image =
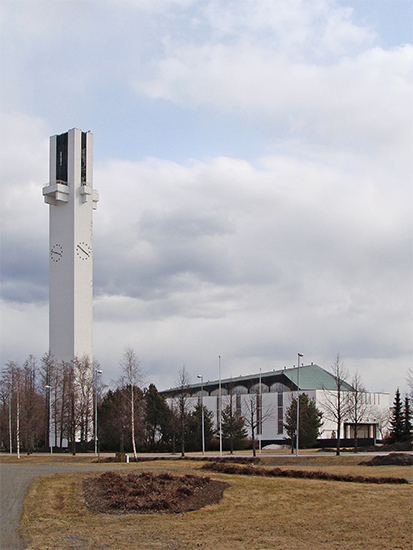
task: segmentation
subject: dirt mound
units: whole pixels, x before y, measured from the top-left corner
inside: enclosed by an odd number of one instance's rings
[[[333,481],[385,484],[384,483],[398,484],[407,483],[409,482],[403,478],[383,477],[367,477],[358,475],[356,476],[344,474],[337,474],[320,471],[298,470],[290,470],[278,468],[262,468],[248,465],[244,466],[233,464],[208,463],[202,466],[202,469],[228,474],[257,476],[274,477],[281,477],[324,480]]]
[[[360,465],[377,466],[389,465],[400,466],[413,466],[413,455],[406,453],[391,453],[384,456],[375,456],[370,460],[361,462]]]
[[[216,503],[222,498],[224,491],[228,484],[210,479],[211,478],[192,475],[174,476],[166,473],[157,475],[149,472],[134,474],[121,475],[114,472],[106,472],[98,476],[89,478],[84,481],[83,487],[86,504],[92,511],[110,513],[128,513],[132,512],[145,513],[155,512],[176,513],[200,509],[206,505]]]

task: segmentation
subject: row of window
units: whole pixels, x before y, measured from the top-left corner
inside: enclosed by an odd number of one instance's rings
[[[284,428],[283,398],[283,393],[278,393],[277,401],[277,420],[278,434],[283,434]],[[256,402],[257,428],[257,435],[262,435],[262,395],[257,393],[256,398]],[[235,394],[235,412],[238,416],[242,415],[242,394]],[[216,406],[216,411],[217,427],[219,426],[220,420],[221,404],[220,402],[221,400],[219,395],[217,395]],[[201,396],[198,396],[198,403],[201,404]]]

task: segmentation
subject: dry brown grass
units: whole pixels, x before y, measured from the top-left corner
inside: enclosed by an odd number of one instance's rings
[[[220,503],[195,511],[176,515],[157,514],[149,515],[129,514],[121,515],[92,513],[85,506],[82,490],[82,480],[89,475],[81,473],[49,476],[37,479],[33,485],[26,500],[20,532],[31,541],[28,548],[37,550],[56,549],[124,550],[138,548],[144,550],[188,550],[197,548],[227,550],[326,550],[345,549],[405,550],[412,547],[412,485],[375,485],[329,481],[275,478],[277,479],[211,474],[211,477],[231,484]],[[157,470],[178,474],[192,473],[202,464],[178,462],[156,464]],[[368,476],[366,470],[376,477],[382,468],[350,465],[341,465],[340,470]],[[385,475],[408,477],[409,468],[384,467]],[[334,467],[326,466],[329,472]],[[135,468],[129,465],[128,471]]]

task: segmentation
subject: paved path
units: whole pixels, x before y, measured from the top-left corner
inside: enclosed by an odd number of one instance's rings
[[[31,465],[27,464],[0,464],[0,550],[19,550],[25,548],[24,542],[18,535],[18,529],[23,507],[23,501],[33,480],[38,477],[50,474],[114,469],[118,466],[113,464],[35,464]]]

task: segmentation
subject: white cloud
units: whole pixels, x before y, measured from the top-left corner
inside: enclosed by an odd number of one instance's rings
[[[274,127],[281,122],[286,123],[292,133],[309,136],[312,132],[321,139],[360,148],[372,147],[390,142],[399,148],[411,135],[409,122],[405,113],[411,111],[412,87],[413,46],[407,45],[389,52],[378,48],[365,52],[354,58],[343,58],[329,66],[293,62],[282,53],[248,45],[207,44],[200,46],[179,47],[156,64],[156,77],[148,82],[138,81],[135,86],[153,98],[165,98],[180,105],[205,106],[225,112],[235,112],[261,125]]]
[[[207,366],[214,354],[225,353],[233,368],[252,368],[251,364],[269,367],[272,357],[291,354],[298,342],[309,353],[328,361],[339,349],[344,356],[376,354],[394,361],[409,353],[411,313],[411,216],[404,200],[404,182],[395,182],[393,188],[382,184],[392,178],[384,160],[376,169],[382,175],[378,185],[373,175],[366,179],[364,159],[353,157],[351,169],[327,156],[323,162],[313,159],[299,160],[286,156],[266,158],[259,168],[240,160],[223,158],[183,165],[153,159],[138,163],[112,163],[99,168],[97,175],[106,205],[96,215],[96,275],[98,292],[96,310],[97,333],[115,318],[117,350],[130,342],[147,357],[160,364],[189,360]],[[120,187],[112,183],[117,180],[128,182],[127,201]],[[123,215],[110,217],[108,211]]]

